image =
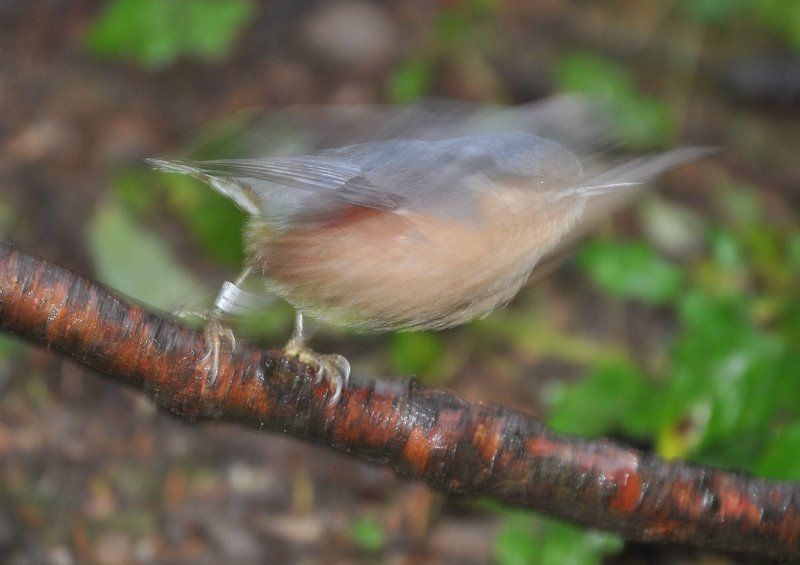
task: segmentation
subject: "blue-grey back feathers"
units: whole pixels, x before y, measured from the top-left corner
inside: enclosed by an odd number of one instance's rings
[[[526,132],[495,132],[434,141],[400,139],[374,142],[326,150],[316,155],[197,162],[185,160],[150,159],[148,163],[161,170],[188,174],[200,178],[231,199],[247,213],[271,216],[288,216],[317,215],[324,204],[356,205],[389,211],[401,208],[423,211],[444,216],[463,216],[473,210],[481,184],[475,181],[479,176],[485,183],[530,182],[533,190],[540,185],[535,181],[553,177],[576,183],[580,176],[580,165],[574,155],[562,145]]]
[[[262,216],[277,227],[287,227],[297,222],[319,219],[352,205],[386,211],[413,210],[440,216],[461,218],[473,215],[481,192],[507,185],[528,190],[553,192],[555,196],[588,197],[626,189],[644,182],[670,168],[698,158],[705,150],[690,148],[625,160],[614,164],[589,159],[584,167],[572,151],[560,143],[525,131],[490,131],[441,139],[388,139],[322,150],[309,155],[202,161],[152,159],[148,162],[158,169],[192,175],[205,181],[249,214]]]

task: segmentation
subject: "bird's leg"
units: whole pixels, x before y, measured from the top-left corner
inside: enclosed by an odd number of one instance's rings
[[[292,336],[285,346],[286,352],[290,351],[299,350],[305,348],[305,340],[303,326],[303,314],[296,310]]]
[[[249,275],[252,269],[251,267],[246,267],[233,283],[226,280],[216,298],[212,310],[207,314],[204,329],[204,335],[207,347],[205,356],[201,359],[201,363],[210,362],[209,375],[210,384],[214,384],[218,375],[221,343],[224,339],[229,343],[231,351],[235,351],[236,341],[232,330],[222,324],[221,319],[223,315],[232,312],[235,308],[237,298],[241,293],[241,286]]]
[[[343,388],[347,383],[351,369],[349,361],[343,355],[333,354],[321,354],[314,351],[306,345],[303,327],[303,314],[297,310],[295,318],[293,333],[291,338],[284,348],[285,355],[297,357],[300,361],[316,368],[316,383],[324,378],[334,392],[329,401],[334,403],[339,397]]]

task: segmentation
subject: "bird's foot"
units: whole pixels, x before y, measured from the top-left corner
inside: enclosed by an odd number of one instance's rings
[[[221,323],[221,317],[225,314],[230,314],[242,309],[243,298],[247,298],[247,302],[253,299],[240,288],[253,269],[249,266],[244,268],[235,282],[226,281],[222,286],[215,300],[213,310],[199,316],[205,320],[204,333],[207,348],[205,356],[201,359],[201,363],[209,363],[208,381],[212,386],[215,382],[218,376],[221,346],[223,341],[228,342],[230,351],[234,352],[236,348],[236,340],[232,330]],[[195,311],[189,314],[197,314]]]
[[[232,330],[221,323],[218,312],[214,309],[207,317],[203,332],[206,344],[206,353],[200,362],[209,365],[208,378],[210,384],[213,385],[217,379],[219,368],[221,346],[223,341],[227,342],[231,351],[235,351],[236,347],[236,340]]]
[[[316,352],[309,348],[301,341],[292,338],[283,350],[286,355],[296,357],[299,361],[316,368],[316,384],[324,379],[333,392],[329,400],[330,403],[335,403],[339,398],[343,389],[347,384],[351,370],[350,362],[343,356],[338,354],[323,354]]]

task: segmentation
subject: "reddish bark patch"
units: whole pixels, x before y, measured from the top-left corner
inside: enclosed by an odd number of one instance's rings
[[[421,427],[416,427],[411,430],[404,448],[402,454],[403,459],[407,462],[415,474],[422,475],[426,469],[430,456],[431,447],[429,441],[424,431]]]
[[[718,488],[719,500],[719,517],[722,519],[745,520],[751,523],[756,523],[760,522],[764,511],[752,501],[745,493],[724,481],[720,481],[721,483]]]
[[[623,473],[623,475],[618,481],[618,489],[616,494],[610,503],[611,510],[625,512],[630,512],[634,511],[641,500],[643,482],[638,472],[634,472]]]

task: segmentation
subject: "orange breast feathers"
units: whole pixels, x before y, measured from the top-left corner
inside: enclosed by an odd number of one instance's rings
[[[323,222],[303,224],[277,233],[257,216],[251,219],[245,235],[248,254],[265,277],[269,288],[302,311],[327,322],[364,331],[382,331],[402,329],[439,329],[458,325],[483,316],[513,298],[539,259],[554,247],[582,213],[582,198],[521,189],[486,190],[474,215],[463,218],[446,218],[408,210],[385,211],[353,206]]]

